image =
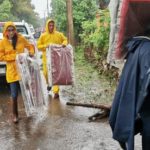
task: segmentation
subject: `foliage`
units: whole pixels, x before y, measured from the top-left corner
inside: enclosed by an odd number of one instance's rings
[[[57,27],[57,29],[63,32],[66,32],[67,31],[66,27],[67,25],[66,10],[66,0],[56,0],[58,1],[54,0],[51,0],[51,6],[52,10],[50,16],[50,18],[55,20]]]
[[[34,12],[34,7],[31,3],[31,0],[0,0],[0,21],[4,21],[4,22],[9,20],[14,21],[20,21],[24,20],[28,22],[29,23],[33,24],[34,26],[38,26],[38,18],[37,13]]]
[[[82,45],[84,45],[84,48],[91,47],[95,50],[96,55],[97,59],[105,59],[107,54],[109,39],[110,22],[110,18],[108,10],[100,10],[100,22],[98,26],[96,23],[97,20],[95,18],[92,22],[90,21],[86,21],[82,23],[82,27],[84,31],[83,32],[80,36],[82,40]]]
[[[93,41],[93,44],[97,51],[96,50],[98,57],[99,55],[99,59],[101,57],[102,59],[106,59],[107,54],[108,50],[109,39],[110,27],[110,17],[109,12],[106,8],[105,10],[101,10],[100,13],[100,28],[96,30],[93,36],[93,39],[96,39],[91,41]]]
[[[95,14],[97,9],[96,0],[77,0],[73,0],[73,15],[74,29],[75,33],[74,34],[76,38],[77,41],[81,41],[80,40],[79,34],[82,33],[83,29],[82,28],[82,22],[87,20],[91,20],[91,21],[95,18]],[[51,16],[57,22],[57,26],[59,30],[66,32],[67,29],[66,28],[67,19],[66,14],[66,0],[51,0],[51,7],[52,9],[50,18]]]
[[[115,67],[109,68],[111,70],[104,70],[106,69],[102,68],[102,64],[99,63],[98,65],[100,65],[99,67],[94,64],[96,63],[90,63],[89,60],[85,59],[83,52],[83,49],[80,47],[82,46],[77,46],[74,53],[75,61],[75,71],[76,79],[78,80],[78,84],[81,85],[78,87],[80,91],[80,88],[84,88],[88,89],[88,93],[85,95],[88,95],[88,98],[92,99],[97,101],[101,95],[98,94],[91,98],[92,96],[92,92],[90,92],[92,87],[94,87],[95,88],[98,84],[99,81],[103,81],[100,83],[102,88],[103,89],[107,90],[102,94],[106,95],[106,97],[101,97],[101,99],[103,102],[107,102],[109,98],[108,98],[109,96],[114,94],[114,91],[118,82],[118,76],[117,78],[118,73],[118,69],[114,68]],[[92,81],[92,83],[90,86],[90,81]],[[106,85],[107,82],[109,85],[110,86]],[[96,77],[95,74],[96,74],[98,76]],[[98,79],[96,81],[96,78]],[[109,86],[110,88],[110,89],[108,88]],[[97,74],[98,72],[98,75]]]
[[[102,10],[98,10],[99,5],[101,4],[105,6],[104,4],[108,4],[109,0],[80,0],[73,0],[73,12],[74,32],[76,43],[78,43],[82,46],[80,50],[76,49],[77,53],[80,56],[84,56],[87,58],[88,62],[89,60],[95,63],[96,69],[100,72],[98,73],[103,73],[105,72],[111,79],[113,74],[112,72],[116,72],[116,70],[111,71],[111,70],[107,72],[105,69],[106,63],[106,58],[108,50],[110,26],[110,20],[109,11],[103,7],[104,9]],[[51,4],[52,10],[51,17],[53,17],[57,22],[58,26],[62,31],[66,31],[66,4],[66,0],[52,0]],[[100,14],[100,19],[99,21],[96,17],[97,12],[98,13]]]
[[[84,55],[87,59],[88,61],[92,61],[92,64],[95,64],[95,66],[99,73],[102,74],[106,75],[111,81],[115,79],[115,81],[117,80],[118,76],[118,69],[110,66],[106,63],[106,59],[108,50],[110,26],[110,19],[109,12],[106,8],[105,10],[100,10],[99,15],[100,13],[100,18],[99,23],[97,19],[95,19],[91,22],[92,21],[86,21],[82,22],[82,27],[84,31],[83,32],[80,36],[82,40],[81,42],[83,46],[82,47],[84,51]]]
[[[10,18],[10,13],[11,15],[10,11],[12,7],[12,6],[9,0],[6,0],[2,1],[2,2],[0,6],[0,21],[3,21],[11,19]]]
[[[93,35],[97,27],[96,26],[96,20],[95,19],[92,21],[86,21],[82,22],[82,26],[83,32],[82,34],[79,34],[82,40],[82,44],[84,48],[89,47],[94,44],[92,44],[93,42]]]
[[[90,21],[92,22],[94,20],[97,8],[96,1],[97,0],[81,0],[83,1],[77,0],[73,0],[73,9],[74,23],[75,37],[78,37],[77,41],[80,42],[81,40],[79,34],[81,34],[83,32],[82,23],[85,21]]]
[[[34,7],[31,3],[31,0],[13,0],[11,1],[12,5],[12,7],[11,12],[13,17],[14,15],[14,21],[19,21],[24,20],[34,25],[37,25],[38,16],[37,15],[34,11]]]

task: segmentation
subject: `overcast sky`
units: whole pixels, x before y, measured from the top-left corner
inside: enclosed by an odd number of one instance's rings
[[[31,0],[32,4],[34,4],[35,8],[35,10],[39,15],[41,18],[45,18],[43,17],[47,15],[47,0]],[[49,6],[51,1],[52,0],[48,0]]]

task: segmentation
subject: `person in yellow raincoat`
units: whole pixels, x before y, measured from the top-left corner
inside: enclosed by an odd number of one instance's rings
[[[46,56],[46,48],[51,44],[58,44],[63,46],[64,48],[68,43],[67,39],[63,34],[63,33],[56,31],[55,21],[50,19],[46,22],[46,26],[45,30],[47,30],[42,34],[41,34],[40,38],[39,38],[37,43],[38,49],[42,51],[43,53],[43,69],[44,75],[46,79],[47,81],[48,79],[47,75]],[[59,88],[56,84],[55,86],[53,86],[52,90],[54,94],[54,98],[59,98]]]
[[[5,23],[3,31],[3,38],[0,42],[0,61],[5,61],[6,63],[6,81],[9,83],[10,87],[11,96],[11,100],[10,104],[11,104],[12,121],[15,123],[19,122],[18,121],[18,104],[17,100],[18,96],[19,84],[20,77],[18,71],[17,72],[16,59],[16,55],[24,52],[24,48],[27,48],[29,51],[29,55],[33,55],[34,53],[34,46],[29,43],[21,34],[17,33],[16,27],[13,22],[10,21]]]

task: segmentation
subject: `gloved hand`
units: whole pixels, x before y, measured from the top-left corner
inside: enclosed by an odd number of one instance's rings
[[[63,44],[62,45],[63,48],[67,46]]]

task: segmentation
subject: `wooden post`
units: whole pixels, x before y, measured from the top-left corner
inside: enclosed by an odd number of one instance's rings
[[[111,105],[96,104],[91,104],[79,103],[71,102],[67,102],[66,105],[77,106],[86,107],[90,108],[94,108],[101,109],[101,112],[99,112],[89,117],[90,122],[91,121],[95,121],[103,118],[107,118],[109,116],[111,108]]]
[[[74,33],[73,24],[73,20],[72,5],[72,0],[66,0],[67,12],[67,32],[68,30],[67,34],[68,33],[67,37],[68,35],[68,40],[70,44],[74,46]]]
[[[96,108],[110,111],[111,107],[110,105],[105,105],[101,104],[97,105],[99,104],[89,104],[81,103],[77,103],[73,102],[75,103],[71,102],[67,102],[66,105],[79,106],[92,108]]]

